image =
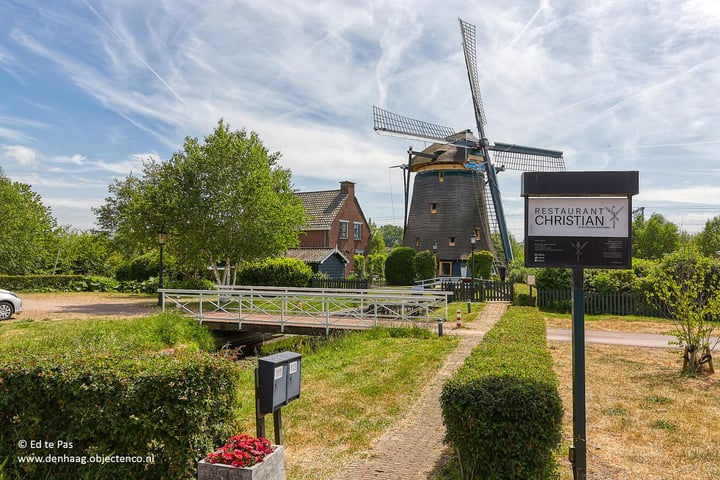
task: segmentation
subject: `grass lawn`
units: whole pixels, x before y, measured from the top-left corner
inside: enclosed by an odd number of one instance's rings
[[[717,441],[717,430],[720,425],[720,385],[717,374],[709,377],[689,377],[681,375],[682,359],[677,348],[656,349],[586,344],[587,461],[588,479],[599,480],[641,479],[646,480],[686,480],[720,478],[720,445]],[[565,410],[564,427],[564,443],[558,455],[562,464],[561,480],[573,479],[567,456],[568,447],[572,442],[572,368],[570,343],[551,343],[550,348],[561,385],[560,390]],[[587,321],[586,329],[633,331],[656,333],[669,330],[669,323],[646,318],[602,317]],[[549,323],[562,325],[563,319],[549,319]]]

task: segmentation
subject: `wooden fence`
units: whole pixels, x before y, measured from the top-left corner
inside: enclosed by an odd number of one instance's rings
[[[473,302],[496,301],[512,301],[514,296],[514,286],[512,282],[505,282],[485,280],[475,280],[474,285],[468,280],[441,282],[441,288],[446,291],[452,292],[454,294],[448,301],[470,301],[471,297]]]
[[[311,281],[311,288],[338,289],[360,289],[364,290],[370,288],[368,280],[333,279],[321,279],[313,278]]]
[[[635,292],[623,293],[601,293],[585,292],[584,296],[585,310],[586,314],[598,315],[602,314],[611,315],[631,315],[661,317],[668,317],[669,315],[666,307],[659,302],[650,302],[644,294]],[[537,306],[541,309],[566,312],[571,311],[572,291],[568,290],[537,290]]]

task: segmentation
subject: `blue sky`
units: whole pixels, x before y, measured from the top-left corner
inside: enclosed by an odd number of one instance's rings
[[[645,207],[646,215],[657,212],[692,233],[720,212],[720,5],[714,0],[599,1],[595,0],[524,1],[460,0],[275,1],[93,0],[38,1],[0,0],[0,165],[11,179],[30,184],[61,224],[86,229],[95,226],[91,206],[101,206],[113,179],[140,172],[144,158],[166,159],[181,148],[186,136],[202,138],[211,132],[221,117],[233,127],[257,132],[270,150],[282,152],[281,164],[292,170],[294,186],[301,190],[337,189],[341,180],[352,180],[365,214],[379,224],[402,224],[402,172],[388,167],[405,162],[407,146],[424,149],[422,142],[377,135],[372,129],[373,104],[404,115],[461,129],[475,128],[457,17],[476,25],[480,83],[488,121],[486,132],[490,140],[562,150],[569,170],[639,170],[641,193],[633,199],[634,207]],[[504,172],[499,176],[509,226],[518,239],[523,235],[523,206],[518,173]]]

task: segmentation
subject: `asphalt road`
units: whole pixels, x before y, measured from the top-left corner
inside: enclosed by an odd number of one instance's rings
[[[585,343],[596,343],[612,345],[631,346],[649,348],[677,348],[677,346],[668,343],[676,338],[672,336],[657,334],[602,331],[585,330]],[[571,330],[567,329],[547,328],[547,341],[571,341]]]

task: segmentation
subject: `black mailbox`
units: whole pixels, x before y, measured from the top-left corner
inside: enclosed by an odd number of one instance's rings
[[[301,354],[290,352],[282,352],[272,355],[259,358],[258,363],[258,385],[259,413],[264,414],[271,413],[295,399],[299,398],[300,394],[301,362]]]

